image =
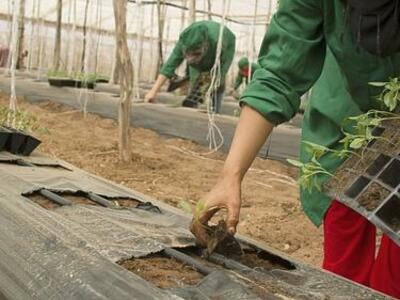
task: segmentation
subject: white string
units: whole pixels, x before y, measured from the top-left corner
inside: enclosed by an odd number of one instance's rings
[[[208,130],[207,139],[209,143],[209,148],[211,151],[207,153],[209,154],[213,153],[217,151],[223,146],[224,142],[224,138],[222,133],[220,129],[217,125],[215,119],[215,109],[217,105],[217,91],[221,84],[221,58],[223,38],[224,31],[228,5],[227,4],[227,0],[223,0],[223,9],[222,20],[220,26],[219,36],[217,46],[216,57],[214,65],[210,72],[211,82],[209,87],[205,95],[206,105],[207,103],[208,126]]]
[[[41,72],[43,60],[42,51],[43,53],[44,43],[44,33],[42,32],[45,32],[45,36],[47,37],[47,26],[45,31],[44,29],[44,16],[41,16],[41,9],[40,2],[39,0],[38,7],[38,18],[40,15],[40,22],[38,30],[38,62],[37,79],[40,80],[41,76]]]
[[[136,30],[137,34],[136,39],[136,45],[137,45],[134,58],[134,80],[133,85],[134,93],[137,103],[140,99],[140,80],[141,76],[140,72],[141,68],[141,60],[143,48],[143,38],[144,34],[143,29],[143,22],[144,24],[143,15],[144,17],[142,1],[141,0],[137,0],[136,4],[137,12],[138,12],[137,19]]]
[[[72,28],[72,49],[73,49],[70,54],[71,55],[70,59],[70,63],[68,69],[68,73],[70,73],[70,74],[75,70],[76,58],[75,52],[76,46],[76,39],[77,41],[76,34],[77,14],[76,4],[76,0],[73,0],[73,16],[74,16]]]
[[[15,84],[15,73],[17,60],[18,50],[18,19],[20,4],[20,0],[14,0],[13,5],[12,29],[11,40],[11,47],[10,52],[12,57],[11,60],[11,65],[10,69],[11,73],[11,93],[10,97],[9,108],[12,113],[7,116],[7,122],[8,126],[15,127],[16,120],[17,102]]]
[[[101,0],[97,0],[97,23],[98,37],[96,45],[96,62],[94,71],[96,75],[97,73],[98,75],[98,67],[100,58],[102,39],[103,41],[102,30],[102,21],[103,17],[102,2]]]
[[[258,6],[258,0],[255,0],[255,5],[253,22],[252,29],[252,40],[249,44],[251,48],[250,52],[249,67],[249,71],[247,83],[251,83],[250,82],[252,78],[252,64],[255,59],[255,55],[256,51],[255,47],[256,47],[255,39],[256,29],[256,22]]]
[[[33,44],[34,30],[35,26],[33,20],[34,20],[36,5],[36,0],[33,0],[32,11],[32,15],[30,25],[31,23],[31,32],[30,36],[28,50],[29,48],[28,57],[28,68],[27,66],[28,72],[31,70],[33,53]]]

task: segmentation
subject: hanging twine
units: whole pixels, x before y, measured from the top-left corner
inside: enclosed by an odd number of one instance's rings
[[[221,21],[215,61],[214,65],[210,72],[211,82],[209,87],[205,95],[206,105],[207,103],[208,125],[208,130],[207,139],[209,143],[209,149],[212,150],[205,155],[210,154],[216,152],[223,146],[224,142],[224,138],[222,133],[215,120],[215,112],[214,108],[216,105],[217,95],[217,91],[221,84],[221,59],[223,36],[225,27],[227,11],[227,0],[223,0],[223,8],[222,21]]]
[[[7,117],[7,125],[10,126],[15,127],[16,123],[17,101],[15,85],[15,75],[17,59],[18,51],[18,21],[20,4],[20,0],[13,1],[13,5],[12,30],[11,43],[11,47],[10,52],[12,57],[11,60],[11,65],[10,69],[11,75],[11,93],[10,97],[9,108],[10,112]]]

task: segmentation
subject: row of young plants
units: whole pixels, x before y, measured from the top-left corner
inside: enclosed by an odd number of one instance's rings
[[[362,159],[363,153],[367,145],[376,140],[384,140],[389,143],[392,143],[384,137],[374,134],[374,129],[381,126],[386,121],[400,120],[400,115],[394,112],[400,101],[400,78],[392,78],[387,82],[371,82],[370,85],[382,88],[382,92],[376,97],[383,110],[372,110],[360,115],[348,118],[343,122],[342,127],[343,138],[338,142],[342,145],[341,150],[335,150],[316,144],[307,141],[303,141],[307,151],[310,155],[312,159],[308,162],[302,162],[295,160],[287,159],[289,163],[299,168],[301,172],[298,182],[302,188],[310,192],[314,189],[321,191],[322,187],[321,183],[317,175],[326,175],[330,177],[335,175],[329,172],[321,165],[320,160],[323,156],[329,153],[341,159],[345,159],[352,155],[354,155]],[[353,128],[352,132],[346,131],[344,128],[353,123]]]

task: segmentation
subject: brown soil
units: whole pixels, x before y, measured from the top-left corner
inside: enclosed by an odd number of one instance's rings
[[[33,194],[26,197],[28,197],[28,198],[42,207],[49,210],[52,210],[57,208],[61,206],[48,199],[39,194]]]
[[[176,260],[171,258],[167,258],[160,255],[153,255],[145,258],[125,260],[117,263],[126,269],[136,274],[160,288],[166,289],[186,285],[194,285],[201,281],[203,276],[191,267],[187,266]]]
[[[253,252],[248,252],[237,258],[240,263],[251,268],[262,268],[267,271],[275,269],[287,269],[282,266],[282,265],[274,263],[272,261],[265,259],[259,257],[257,253]]]
[[[82,113],[52,102],[43,102],[38,105],[30,104],[20,99],[19,108],[29,111],[38,117],[42,125],[48,129],[49,133],[39,132],[34,134],[44,142],[38,147],[40,151],[67,161],[87,171],[131,188],[174,206],[178,206],[183,200],[195,203],[215,184],[226,156],[220,153],[203,156],[209,150],[187,140],[165,138],[152,131],[139,128],[131,128],[132,160],[128,163],[122,163],[118,157],[118,127],[116,121],[89,114],[84,118]],[[296,169],[276,161],[257,159],[246,176],[242,188],[242,197],[243,201],[238,232],[262,241],[271,247],[283,251],[297,259],[319,266],[322,260],[322,229],[316,229],[301,210],[298,189],[295,179],[297,174]],[[0,95],[0,104],[8,105],[8,96]]]
[[[377,149],[382,153],[388,155],[392,156],[396,156],[400,154],[400,134],[398,130],[398,127],[389,127],[391,128],[386,128],[382,136],[385,140],[379,140],[374,144],[372,148]]]
[[[398,218],[392,218],[389,223],[389,225],[395,232],[399,232],[400,234],[400,219]]]
[[[77,205],[86,205],[101,206],[95,202],[94,202],[87,198],[82,196],[75,195],[71,195],[67,194],[69,195],[60,195],[64,198],[72,202],[72,204]]]
[[[140,202],[136,200],[132,199],[112,199],[112,202],[118,206],[121,207],[129,208],[136,207]]]
[[[391,192],[382,187],[378,184],[374,182],[367,189],[358,199],[358,203],[366,209],[366,210],[371,211],[375,210],[386,198],[390,193]]]
[[[343,193],[350,183],[351,180],[357,176],[355,172],[353,170],[349,169],[346,168],[346,165],[342,164],[344,165],[340,166],[336,172],[334,177],[332,177],[325,183],[324,188],[326,191],[330,191],[335,194],[338,195],[341,193]]]

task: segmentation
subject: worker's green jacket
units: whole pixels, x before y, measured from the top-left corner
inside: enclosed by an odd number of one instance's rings
[[[198,65],[189,65],[189,69],[190,79],[192,84],[196,81],[201,73],[210,71],[214,65],[215,61],[220,28],[220,24],[213,21],[198,21],[188,27],[196,27],[206,25],[208,30],[208,37],[209,47],[205,56]],[[221,82],[223,83],[226,75],[233,60],[235,51],[235,43],[236,39],[234,34],[226,27],[224,29],[222,44],[222,49],[220,61],[221,65]],[[182,37],[181,35],[173,51],[159,72],[169,78],[173,77],[175,71],[184,60],[182,45]]]
[[[246,81],[247,84],[248,78],[243,74],[243,70],[239,69],[239,72],[237,76],[235,81],[234,88],[235,90],[238,89],[243,82],[244,81]],[[256,70],[260,68],[260,66],[256,63],[252,63],[251,72],[251,78],[252,78]]]
[[[400,53],[384,58],[372,55],[360,47],[352,34],[345,16],[346,9],[342,0],[281,0],[278,11],[273,18],[260,50],[259,63],[262,68],[256,71],[252,81],[242,96],[241,103],[250,106],[259,112],[268,120],[277,125],[292,118],[299,109],[300,96],[318,81],[315,86],[304,118],[302,140],[310,141],[327,147],[340,148],[339,141],[342,136],[340,128],[343,120],[347,117],[360,114],[372,108],[377,108],[375,97],[381,89],[368,85],[373,81],[387,81],[389,77],[400,76]],[[301,200],[305,212],[315,224],[319,226],[332,200],[317,191],[309,192],[301,189]],[[320,159],[322,164],[328,171],[333,171],[343,162],[329,154]],[[300,156],[305,163],[311,159],[302,144]],[[320,177],[322,182],[327,177]]]

